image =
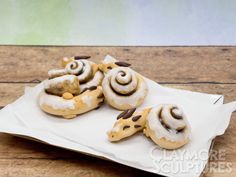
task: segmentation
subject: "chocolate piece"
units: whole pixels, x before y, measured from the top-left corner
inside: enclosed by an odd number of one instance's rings
[[[93,91],[91,90],[96,90],[97,88],[97,86],[92,86],[88,88],[86,88],[79,94],[81,94],[88,90]]]
[[[86,88],[85,88],[80,94],[84,93],[86,91],[90,89]]]
[[[138,121],[142,116],[141,115],[137,115],[133,117],[132,120],[134,122]]]
[[[92,86],[87,89],[89,90],[96,90],[97,88],[97,86]]]
[[[134,128],[141,128],[143,126],[139,125],[134,125]]]
[[[77,60],[84,59],[88,59],[92,57],[90,56],[74,56],[74,59]]]
[[[123,117],[129,110],[126,110],[124,111],[117,116],[117,120]]]
[[[124,62],[115,62],[116,65],[124,67],[129,67],[131,64]]]
[[[123,128],[123,130],[130,128],[130,126],[129,125],[125,125]]]
[[[87,89],[91,91],[93,90],[96,90],[97,88],[97,86],[92,86]]]
[[[123,114],[123,119],[127,119],[131,117],[135,111],[137,109],[135,108],[129,110],[128,111],[124,116]]]

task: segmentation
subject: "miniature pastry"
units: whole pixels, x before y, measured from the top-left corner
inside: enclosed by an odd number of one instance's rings
[[[105,72],[105,76],[102,83],[103,91],[106,100],[108,104],[115,108],[119,110],[124,110],[138,107],[142,104],[147,94],[148,90],[147,85],[145,81],[142,76],[134,71],[127,66],[130,66],[126,63],[113,60],[110,62],[106,60],[105,61],[105,62],[98,67]]]
[[[183,111],[176,105],[158,105],[157,107],[151,108],[147,108],[141,111],[137,112],[136,113],[135,108],[124,111],[118,115],[117,120],[114,125],[112,129],[107,133],[108,137],[108,140],[112,142],[117,141],[135,134],[139,131],[143,130],[144,134],[152,139],[154,143],[155,143],[161,147],[167,149],[176,149],[181,147],[189,141],[190,137],[190,126]]]
[[[50,114],[61,116],[65,118],[72,118],[76,117],[76,115],[82,114],[86,112],[90,111],[100,106],[103,102],[102,86],[94,87],[94,88],[88,89],[82,93],[76,96],[72,96],[74,95],[66,91],[62,96],[58,96],[51,94],[49,94],[44,91],[40,93],[39,100],[39,104],[42,110]]]
[[[69,58],[64,58],[62,64],[66,68],[62,69],[55,69],[49,71],[49,79],[44,82],[44,90],[40,93],[39,98],[39,104],[42,110],[50,114],[61,116],[65,118],[72,118],[80,114],[87,112],[96,108],[100,106],[103,102],[104,98],[101,86],[97,86],[101,83],[102,74],[101,71],[98,71],[98,67],[95,63],[86,61],[82,59],[78,61],[73,58],[67,59]]]
[[[44,83],[44,87],[46,92],[49,93],[56,95],[61,96],[63,93],[68,92],[72,94],[76,95],[80,93],[80,84],[78,78],[74,75],[65,75],[63,76],[50,79],[46,82]]]
[[[149,137],[158,145],[163,148],[168,149],[176,149],[181,147],[186,144],[189,140],[190,132],[190,126],[183,111],[177,106],[175,105],[159,105],[151,110],[149,113],[148,118],[147,116],[146,126],[144,130],[144,134],[148,137]]]
[[[83,90],[92,86],[96,86],[101,85],[103,78],[104,77],[102,72],[99,70],[98,65],[93,62],[86,60],[89,57],[87,56],[75,56],[77,57],[68,58],[64,57],[62,60],[62,67],[65,67],[62,69],[55,69],[51,70],[48,72],[49,78],[58,77],[67,74],[75,75],[78,77],[80,85],[80,92],[81,92],[85,91]]]
[[[125,62],[121,62],[117,60],[113,57],[109,55],[107,55],[104,60],[103,60],[101,64],[98,65],[100,70],[104,72],[105,74],[109,72],[112,69],[120,66],[123,67],[129,67],[131,64]]]
[[[122,139],[130,136],[134,134],[139,131],[143,130],[144,127],[146,123],[146,119],[148,114],[150,110],[150,108],[144,109],[143,111],[139,112],[135,112],[136,109],[134,108],[132,109],[126,110],[117,116],[117,120],[114,125],[112,129],[107,133],[109,141],[118,141]]]

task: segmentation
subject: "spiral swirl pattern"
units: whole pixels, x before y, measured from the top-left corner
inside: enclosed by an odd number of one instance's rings
[[[189,137],[190,128],[189,124],[186,119],[185,115],[181,109],[175,105],[161,105],[157,107],[152,109],[148,117],[148,124],[151,130],[153,130],[158,138],[166,138],[167,140],[174,141],[180,141],[184,140]]]
[[[143,101],[147,93],[147,86],[143,78],[131,69],[127,67],[118,67],[109,71],[107,75],[105,77],[102,84],[104,92],[104,94],[108,102],[112,106],[118,109],[124,110],[121,105],[128,105],[127,109],[139,106]]]
[[[110,76],[110,85],[112,90],[121,95],[129,95],[135,92],[136,89],[138,85],[138,80],[134,72],[130,72],[132,71],[128,68],[117,68],[114,73]]]
[[[91,64],[91,62],[84,60],[75,60],[73,61],[72,61],[66,65],[66,71],[70,74],[77,75],[80,82],[81,83],[83,83],[87,81],[93,77],[93,70]]]

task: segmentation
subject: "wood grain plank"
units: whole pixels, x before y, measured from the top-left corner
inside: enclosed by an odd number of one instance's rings
[[[90,159],[88,163],[92,165],[88,165],[87,161],[83,159],[73,160],[42,160],[32,159],[28,160],[16,159],[14,160],[0,160],[0,175],[6,177],[63,177],[67,176],[72,177],[108,177],[106,176],[113,177],[143,177],[141,176],[150,177],[161,177],[158,175],[153,174],[116,164],[108,164],[104,161],[102,162],[95,159]],[[212,168],[212,170],[203,177],[234,177],[234,171],[236,171],[236,163],[232,163],[233,168],[231,173],[226,173],[218,172],[216,168]]]
[[[47,145],[15,137],[8,135],[4,135],[12,138],[12,146],[15,146],[11,150],[16,149],[11,152],[14,158],[4,157],[0,157],[0,176],[13,176],[17,177],[21,174],[20,176],[37,176],[46,177],[59,175],[64,176],[69,176],[73,177],[80,176],[108,176],[112,177],[125,176],[129,177],[144,176],[156,176],[146,172],[141,171],[111,162],[91,157],[81,154],[73,152],[68,151]],[[206,177],[222,177],[224,176],[229,177],[236,173],[236,154],[227,154],[225,160],[220,162],[226,163],[230,163],[231,173],[222,173],[222,167],[218,166],[211,166],[206,172]],[[220,164],[218,160],[212,160],[213,164]],[[19,148],[19,144],[21,144],[23,152],[17,150]],[[9,153],[9,151],[5,151],[5,154]],[[1,142],[2,144],[6,142]],[[214,148],[216,150],[220,149]],[[28,151],[32,153],[26,152]],[[39,157],[35,157],[39,155]]]
[[[220,83],[236,83],[236,47],[31,47],[9,46],[0,46],[0,82],[29,82],[37,79],[42,80],[46,78],[48,70],[59,66],[57,60],[65,56],[84,55],[88,55],[92,56],[92,60],[98,62],[103,59],[106,54],[110,54],[120,59],[131,63],[133,68],[140,72],[151,79],[164,83],[168,82],[175,83],[186,83],[190,82],[199,83],[211,82]]]
[[[158,177],[158,175],[156,175],[138,170],[121,165],[110,162],[97,159],[91,157],[81,156],[81,158],[76,160],[54,160],[30,159],[26,160],[22,159],[0,159],[0,175],[6,177],[66,177],[105,177],[109,176],[110,177],[132,177],[145,176],[149,177],[153,176]]]

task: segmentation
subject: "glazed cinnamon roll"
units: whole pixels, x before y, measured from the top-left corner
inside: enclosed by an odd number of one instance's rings
[[[151,110],[147,118],[146,126],[144,130],[144,134],[148,137],[149,137],[158,145],[163,148],[168,149],[176,149],[181,147],[186,144],[189,140],[190,132],[190,126],[183,111],[177,106],[175,105],[159,105]]]
[[[103,102],[104,98],[103,96],[102,87],[100,86],[103,76],[102,72],[98,70],[98,66],[94,63],[80,58],[77,61],[78,57],[71,58],[63,58],[62,62],[62,66],[64,66],[64,69],[56,69],[48,71],[49,79],[44,82],[44,90],[40,93],[39,98],[39,105],[42,110],[50,114],[64,117],[65,118],[72,118],[78,115],[92,110],[99,107]]]
[[[63,69],[53,69],[48,72],[49,77],[50,79],[68,74],[77,76],[80,84],[80,92],[82,92],[87,88],[94,86],[98,86],[101,85],[103,78],[104,77],[102,72],[99,70],[98,65],[93,62],[86,60],[86,58],[90,58],[87,56],[78,56],[70,58],[64,57],[61,62],[62,64]]]
[[[102,84],[104,95],[108,104],[115,108],[119,110],[124,110],[133,108],[137,107],[142,104],[147,94],[148,90],[147,85],[142,76],[137,73],[128,67],[115,67],[108,72],[103,80]]]
[[[78,78],[79,79],[81,92],[85,91],[83,90],[92,86],[97,86],[101,84],[103,77],[103,73],[99,70],[97,65],[96,64],[92,62],[87,60],[82,59],[80,60],[75,60],[70,62],[66,65],[65,70],[70,74],[76,75]]]

